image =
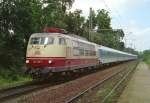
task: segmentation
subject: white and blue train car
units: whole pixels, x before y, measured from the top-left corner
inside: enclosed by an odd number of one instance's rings
[[[99,52],[98,56],[99,54],[99,59],[102,64],[112,63],[116,62],[127,61],[137,59],[137,56],[129,53],[124,52],[110,48],[100,45],[98,48],[98,54]]]

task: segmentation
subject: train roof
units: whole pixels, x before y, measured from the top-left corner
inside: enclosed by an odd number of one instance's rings
[[[44,35],[49,36],[60,36],[74,40],[78,41],[89,44],[96,45],[98,45],[92,42],[90,42],[86,39],[85,39],[82,37],[76,35],[76,37],[74,34],[70,34],[56,33],[33,33],[31,37],[38,36],[46,36]]]
[[[87,39],[83,39],[83,37],[78,36],[74,36],[74,34],[70,34],[56,33],[35,33],[31,35],[34,36],[42,36],[47,35],[48,36],[53,35],[65,37],[70,39],[78,41],[89,44],[96,45],[101,49],[108,51],[115,52],[122,54],[134,56],[137,56],[126,52],[125,52],[110,48],[105,46],[99,45],[95,43],[87,41]]]

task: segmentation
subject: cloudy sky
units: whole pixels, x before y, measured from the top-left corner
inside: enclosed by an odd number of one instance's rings
[[[148,49],[150,49],[150,0],[75,0],[75,2],[73,5],[72,11],[76,9],[81,9],[83,13],[83,15],[87,17],[89,13],[89,8],[91,7],[95,10],[102,9],[102,8],[107,10],[109,11],[112,18],[112,26],[114,29],[117,28],[123,28],[124,31],[126,35],[125,39],[126,43],[126,45],[136,49],[136,50],[141,51]]]

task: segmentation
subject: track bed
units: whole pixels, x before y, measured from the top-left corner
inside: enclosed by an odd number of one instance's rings
[[[99,82],[103,81],[111,76],[116,74],[127,69],[130,65],[135,65],[135,61],[130,61],[132,62],[128,62],[114,66],[104,70],[93,73],[71,81],[64,83],[53,86],[50,86],[39,90],[32,93],[30,93],[27,95],[23,95],[18,98],[14,99],[10,99],[9,102],[14,101],[12,102],[25,103],[57,103],[61,103],[70,102],[68,101],[75,97],[89,88],[90,88],[95,85]]]

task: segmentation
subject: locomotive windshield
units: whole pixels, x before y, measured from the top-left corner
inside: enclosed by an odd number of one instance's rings
[[[42,45],[53,44],[54,40],[54,38],[50,37],[34,37],[32,38],[31,39],[30,44],[35,45]]]

